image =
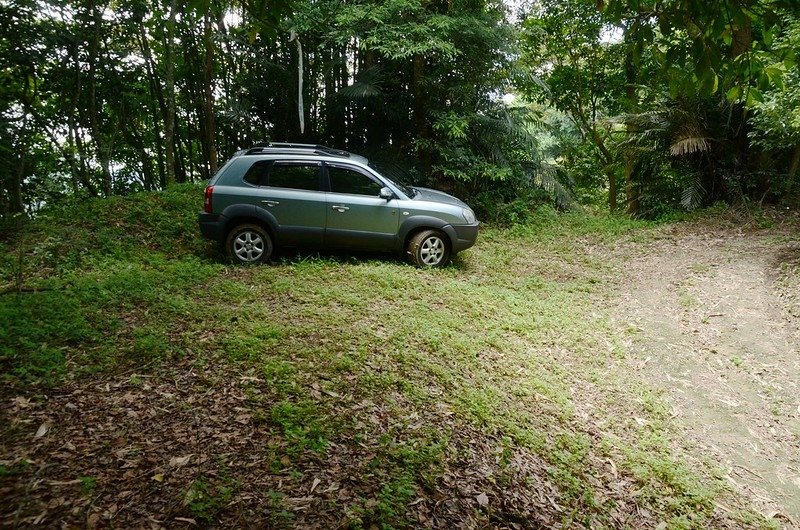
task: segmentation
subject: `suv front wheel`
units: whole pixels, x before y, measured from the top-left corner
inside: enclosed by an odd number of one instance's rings
[[[229,232],[226,242],[226,250],[231,259],[241,264],[266,262],[272,254],[273,247],[271,238],[267,232],[260,226],[253,224],[243,224],[237,226]]]
[[[407,250],[411,263],[420,268],[428,268],[443,267],[449,262],[450,256],[450,250],[446,237],[442,232],[435,230],[423,230],[412,237],[408,245]]]

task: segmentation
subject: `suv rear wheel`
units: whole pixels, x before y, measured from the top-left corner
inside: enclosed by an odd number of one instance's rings
[[[450,251],[446,237],[442,232],[435,230],[423,230],[413,236],[409,242],[407,250],[411,263],[420,268],[428,268],[443,267],[449,262],[450,256]]]
[[[272,254],[273,247],[271,238],[267,232],[260,226],[253,224],[240,224],[230,231],[226,240],[226,250],[231,259],[241,264],[252,263],[266,262]]]

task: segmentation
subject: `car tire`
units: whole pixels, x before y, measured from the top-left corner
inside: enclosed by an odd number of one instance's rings
[[[232,229],[227,236],[225,247],[228,255],[235,263],[244,264],[262,263],[268,261],[272,253],[273,247],[272,240],[267,231],[260,226],[253,224],[241,224]]]
[[[419,268],[435,268],[444,267],[450,261],[450,252],[449,243],[446,235],[437,230],[423,230],[414,235],[410,240],[407,247],[407,252],[411,263]]]

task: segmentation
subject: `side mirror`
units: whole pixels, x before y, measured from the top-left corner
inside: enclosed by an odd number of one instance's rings
[[[387,187],[382,187],[379,193],[380,198],[388,201],[394,198],[395,198],[395,196],[391,189]]]

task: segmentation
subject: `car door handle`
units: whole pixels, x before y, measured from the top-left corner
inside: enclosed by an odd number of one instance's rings
[[[332,208],[333,210],[337,210],[338,212],[342,213],[350,209],[349,208],[349,207],[342,205],[333,205]]]
[[[278,201],[268,200],[262,200],[261,202],[269,207],[272,207],[279,204],[279,202]]]

